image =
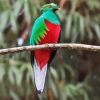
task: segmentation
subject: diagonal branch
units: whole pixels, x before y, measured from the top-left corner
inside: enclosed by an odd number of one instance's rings
[[[3,54],[13,53],[17,52],[15,53],[25,51],[30,51],[40,49],[45,49],[58,48],[74,49],[81,50],[85,50],[95,52],[100,52],[100,46],[96,46],[83,44],[82,44],[68,43],[61,43],[57,44],[44,44],[42,45],[28,46],[16,47],[4,49],[0,49],[0,54],[5,55]]]

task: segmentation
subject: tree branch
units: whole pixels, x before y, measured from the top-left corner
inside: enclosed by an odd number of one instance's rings
[[[96,46],[83,44],[68,43],[60,43],[58,44],[47,44],[39,45],[31,46],[27,46],[17,47],[4,49],[0,49],[0,54],[5,54],[19,52],[26,51],[30,51],[40,49],[45,49],[58,48],[62,48],[71,49],[84,50],[95,52],[100,52],[100,46]]]

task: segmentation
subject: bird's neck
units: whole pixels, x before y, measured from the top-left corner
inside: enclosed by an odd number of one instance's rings
[[[59,20],[55,12],[50,10],[45,12],[41,15],[45,18],[45,19],[53,23],[54,24],[60,24]]]

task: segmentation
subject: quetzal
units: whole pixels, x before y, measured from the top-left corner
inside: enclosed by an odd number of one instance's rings
[[[55,11],[59,9],[59,8],[56,4],[52,3],[48,4],[47,4],[43,6],[42,7],[41,12],[41,16],[35,20],[34,25],[33,25],[31,34],[30,39],[30,45],[35,45],[39,44],[38,45],[50,43],[58,43],[59,41],[61,28],[60,26],[60,22],[56,14],[55,15]],[[35,82],[36,88],[38,92],[39,93],[43,92],[45,84],[46,79],[47,71],[54,56],[56,52],[56,50],[54,49],[46,50],[48,49],[40,49],[38,50],[32,51],[31,54],[31,62],[34,69]]]

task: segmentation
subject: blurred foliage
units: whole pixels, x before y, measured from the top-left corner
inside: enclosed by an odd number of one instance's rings
[[[17,46],[24,45],[29,45],[29,43],[28,43],[32,25],[37,17],[39,16],[41,12],[40,10],[42,5],[46,4],[47,3],[54,2],[58,4],[62,9],[61,11],[57,12],[57,14],[59,17],[61,22],[62,30],[61,38],[61,42],[73,42],[100,45],[100,0],[0,0],[0,48],[4,48]],[[99,86],[100,82],[100,60],[99,62],[100,57],[100,53],[84,52],[86,51],[69,50],[68,50],[63,49],[59,50],[55,58],[52,63],[50,70],[49,81],[49,85],[48,92],[39,97],[44,100],[44,99],[53,100],[99,100],[100,98],[100,94],[99,96],[100,90]],[[16,54],[12,55],[12,54],[0,56],[0,100],[37,100],[39,99],[34,88],[33,70],[30,63],[30,57],[29,53],[27,53],[23,52],[23,53]]]

